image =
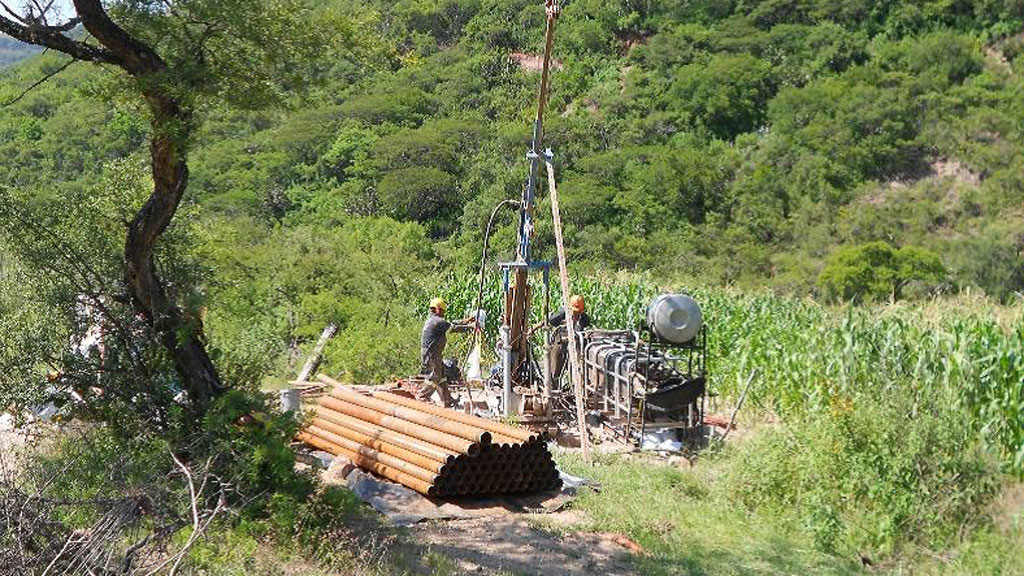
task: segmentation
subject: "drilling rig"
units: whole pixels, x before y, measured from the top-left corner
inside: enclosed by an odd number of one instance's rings
[[[529,278],[531,272],[541,272],[545,315],[550,311],[550,262],[533,260],[532,243],[534,234],[535,202],[542,163],[552,157],[551,151],[543,148],[543,124],[546,107],[555,28],[561,9],[555,0],[545,0],[546,24],[543,60],[537,110],[534,122],[531,146],[527,156],[530,164],[529,175],[520,200],[516,257],[514,261],[499,263],[503,276],[504,310],[501,329],[502,357],[502,412],[506,417],[514,413],[539,419],[551,417],[551,384],[544,370],[542,393],[537,393],[538,374],[532,357],[528,331],[532,294]]]
[[[551,263],[533,258],[535,206],[543,164],[551,164],[554,153],[544,146],[544,116],[546,111],[555,27],[561,10],[555,0],[546,0],[546,29],[537,108],[528,158],[529,174],[518,204],[519,212],[515,260],[498,263],[502,276],[503,311],[500,329],[500,394],[502,415],[528,423],[549,423],[571,416],[575,403],[598,414],[602,423],[627,442],[640,442],[649,428],[699,431],[703,423],[706,382],[707,331],[698,303],[686,294],[663,294],[652,301],[638,330],[592,330],[576,335],[573,354],[581,359],[578,366],[570,368],[581,385],[574,392],[552,379],[545,352],[539,362],[531,344],[530,317],[535,288],[529,281],[539,273],[543,318],[549,317]],[[550,328],[544,333],[544,347],[552,345]],[[548,173],[554,191],[553,168]],[[481,294],[484,267],[481,263]]]

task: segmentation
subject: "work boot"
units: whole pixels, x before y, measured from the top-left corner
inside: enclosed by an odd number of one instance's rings
[[[448,383],[444,381],[438,383],[437,387],[440,394],[442,405],[447,408],[450,408],[452,405],[452,398],[450,392],[448,388]]]

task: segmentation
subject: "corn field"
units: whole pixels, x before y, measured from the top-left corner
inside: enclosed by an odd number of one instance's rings
[[[838,403],[870,403],[886,407],[892,397],[911,398],[891,418],[913,418],[919,410],[932,410],[937,404],[957,411],[976,428],[979,439],[996,455],[1007,470],[1024,476],[1024,325],[1019,307],[999,307],[980,298],[965,296],[917,304],[868,307],[829,307],[807,300],[778,297],[770,292],[742,293],[734,290],[661,286],[644,277],[625,275],[611,278],[574,278],[573,289],[586,298],[588,311],[597,326],[609,328],[639,327],[647,303],[657,294],[668,290],[691,293],[701,304],[709,331],[709,366],[711,390],[725,400],[736,398],[751,373],[755,374],[747,402],[762,411],[774,413],[784,419],[829,414]],[[484,290],[483,303],[489,319],[486,341],[492,349],[501,305],[501,279],[492,274]],[[474,279],[449,282],[446,297],[453,314],[472,309],[478,287]],[[556,278],[552,278],[552,312],[561,305]],[[542,299],[537,288],[533,303],[535,318],[540,318]]]

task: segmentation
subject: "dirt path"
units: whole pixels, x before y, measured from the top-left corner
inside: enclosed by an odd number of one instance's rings
[[[609,576],[631,576],[637,574],[630,561],[631,552],[612,535],[587,533],[561,534],[543,529],[521,516],[500,516],[474,519],[424,523],[412,528],[413,537],[428,551],[440,554],[453,562],[454,574],[513,574],[519,576],[580,576],[598,574]]]

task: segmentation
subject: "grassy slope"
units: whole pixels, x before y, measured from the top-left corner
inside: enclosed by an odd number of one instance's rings
[[[585,466],[578,454],[563,453],[557,457],[565,470],[600,482],[600,492],[585,490],[571,507],[584,513],[585,521],[567,529],[624,533],[642,545],[649,554],[635,559],[641,573],[655,575],[709,575],[802,574],[849,575],[874,573],[929,574],[950,576],[1024,574],[1024,512],[1018,506],[1003,511],[1005,520],[975,534],[960,547],[938,555],[921,552],[866,569],[859,558],[844,558],[819,552],[795,516],[784,512],[768,514],[747,511],[721,494],[715,478],[725,473],[732,462],[728,453],[704,458],[690,471],[612,455],[600,456],[593,467]]]
[[[601,492],[585,491],[572,507],[585,513],[587,520],[580,528],[596,531],[621,532],[636,540],[650,554],[636,558],[639,567],[644,574],[660,575],[679,574],[704,575],[798,574],[849,575],[862,573],[859,564],[815,551],[812,543],[791,525],[792,519],[751,515],[713,495],[715,474],[720,471],[722,463],[714,462],[686,471],[641,460],[626,461],[617,456],[601,456],[594,467],[587,468],[576,454],[564,454],[559,457],[563,467],[572,473],[582,475],[601,483]]]

